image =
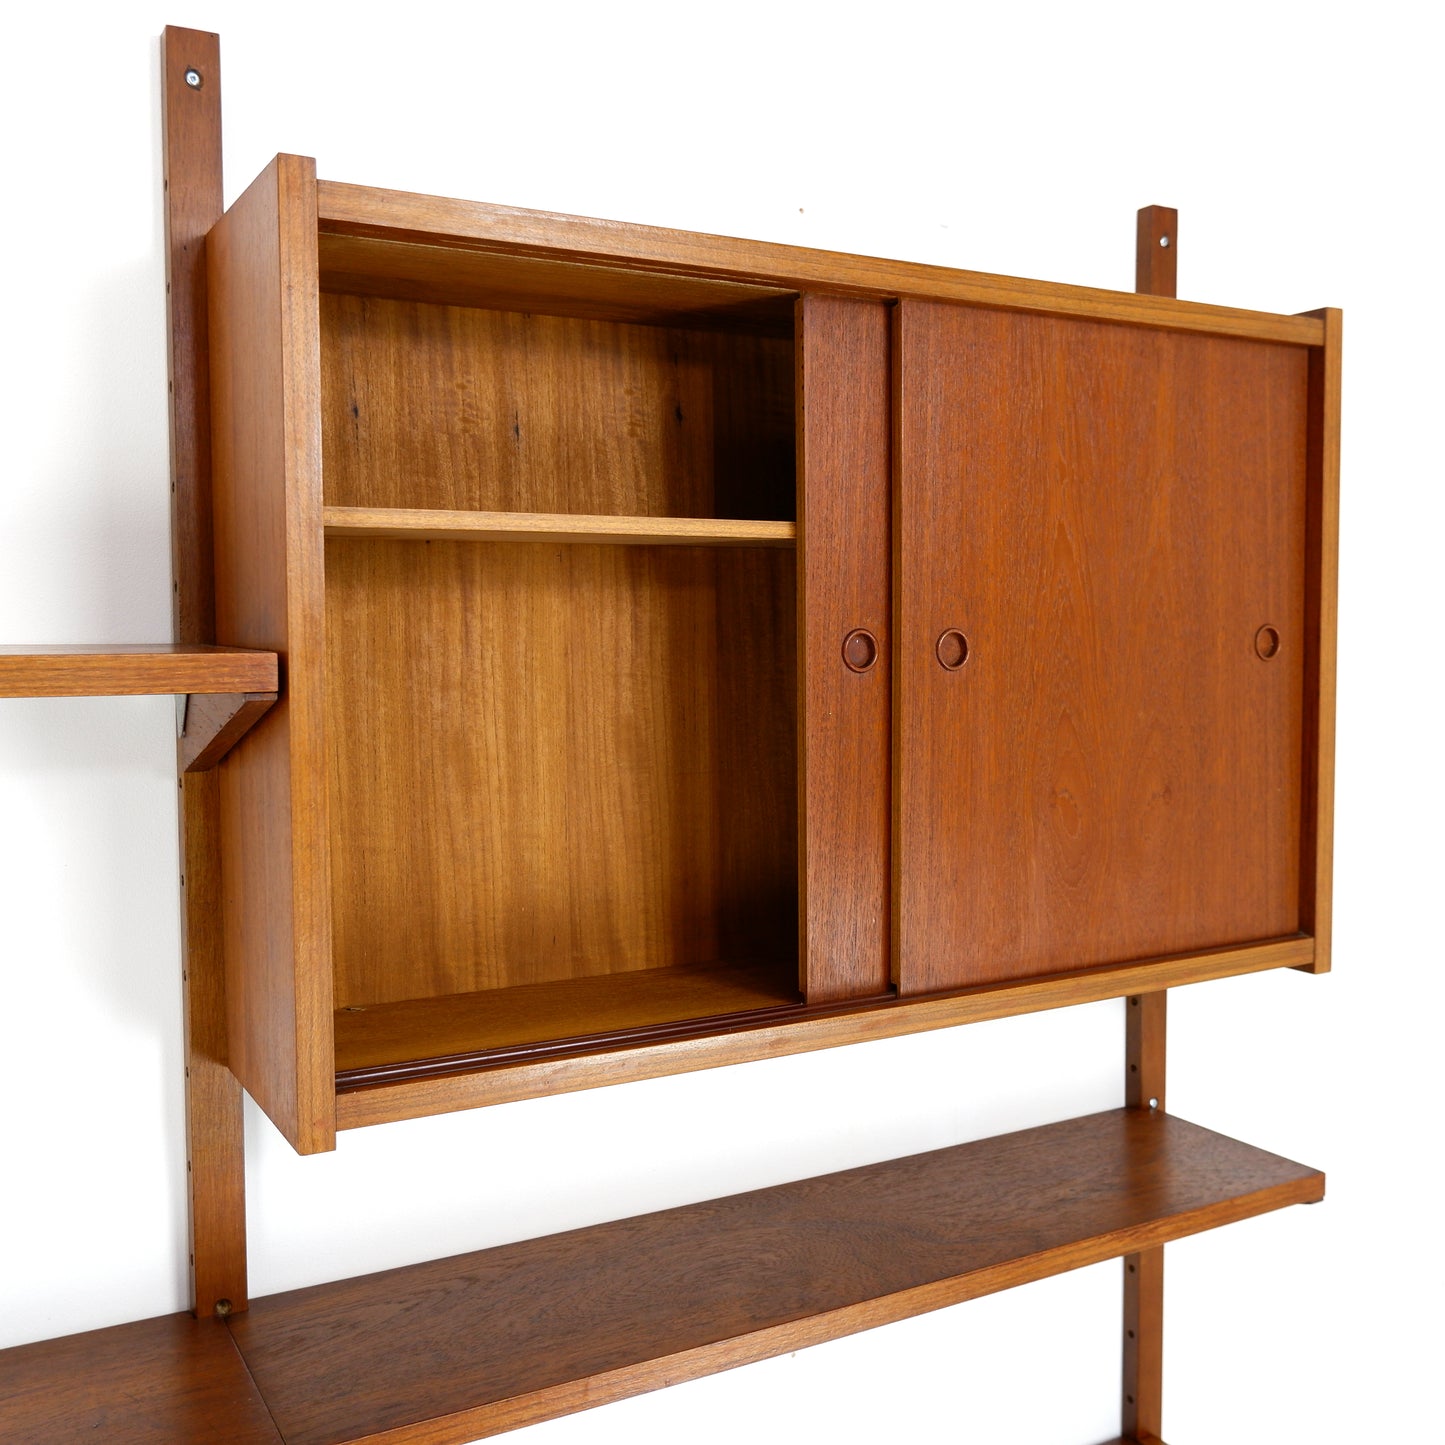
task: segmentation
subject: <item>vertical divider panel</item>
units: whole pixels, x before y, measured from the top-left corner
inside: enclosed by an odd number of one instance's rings
[[[797,303],[798,546],[800,985],[810,1003],[880,995],[889,988],[890,726],[891,689],[890,580],[890,376],[889,307],[882,303],[805,294]]]
[[[305,1154],[335,1147],[335,1108],[324,708],[324,539],[321,511],[320,359],[315,161],[279,155],[212,230],[208,239],[217,621],[218,642],[275,650],[281,655],[282,695],[278,703],[221,765],[222,900],[231,1069],[294,1147]]]

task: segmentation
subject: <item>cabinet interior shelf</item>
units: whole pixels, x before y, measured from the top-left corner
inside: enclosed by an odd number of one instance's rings
[[[146,1379],[164,1331],[170,1348],[210,1358],[207,1399],[218,1412],[216,1438],[308,1445],[384,1440],[466,1441],[767,1357],[1144,1249],[1285,1206],[1323,1198],[1323,1174],[1162,1113],[1121,1109],[915,1156],[252,1301],[250,1310],[227,1321],[235,1356],[218,1355],[213,1321],[148,1321],[0,1355],[0,1398],[11,1388],[39,1412],[83,1390],[90,1411],[68,1421],[87,1425],[110,1400],[147,1392],[146,1428],[183,1406]],[[141,1438],[117,1412],[115,1445]],[[256,1434],[235,1433],[249,1403],[255,1406]],[[187,1371],[173,1369],[164,1383],[179,1396]],[[38,1413],[36,1440],[51,1440]]]
[[[0,697],[61,697],[188,694],[274,694],[278,685],[278,655],[271,651],[197,644],[77,644],[69,645],[0,645]]]
[[[720,518],[352,507],[330,506],[322,509],[326,536],[459,541],[527,541],[635,545],[677,545],[794,547],[797,527],[792,521]]]

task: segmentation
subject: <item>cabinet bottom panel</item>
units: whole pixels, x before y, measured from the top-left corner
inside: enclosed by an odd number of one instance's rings
[[[624,1046],[629,1042],[666,1037],[670,1029],[725,1028],[734,1020],[782,1017],[801,1010],[795,959],[776,963],[716,964],[645,969],[437,997],[342,1008],[335,1015],[337,1083],[341,1091],[407,1078],[428,1077],[557,1055]]]

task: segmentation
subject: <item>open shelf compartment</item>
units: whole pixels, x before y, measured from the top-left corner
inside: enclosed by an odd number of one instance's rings
[[[322,234],[319,307],[332,952],[338,1085],[561,1044],[798,1005],[798,919],[795,392],[792,297],[786,292]]]

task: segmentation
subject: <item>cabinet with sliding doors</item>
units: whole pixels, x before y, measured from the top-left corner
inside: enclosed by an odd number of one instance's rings
[[[1270,946],[1269,962],[1314,963],[1305,895],[1315,827],[1308,783],[1310,357],[1307,317],[1234,322],[1089,305],[988,305],[947,295],[951,272],[901,267],[868,296],[854,271],[779,279],[789,248],[736,246],[734,274],[698,265],[675,232],[672,256],[602,254],[604,226],[315,182],[312,162],[280,156],[209,237],[219,639],[284,654],[285,697],[222,765],[222,861],[232,1068],[298,1149],[328,1148],[342,1126],[957,1021],[910,1005],[1035,981]]]

